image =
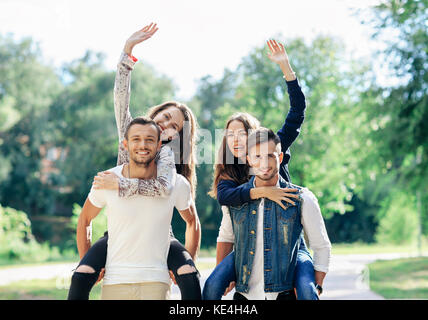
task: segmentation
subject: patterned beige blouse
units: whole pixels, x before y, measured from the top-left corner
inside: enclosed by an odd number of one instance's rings
[[[134,195],[153,196],[169,196],[175,183],[176,175],[176,169],[174,159],[174,155],[170,146],[163,145],[155,160],[157,164],[157,177],[152,179],[134,179],[120,178],[119,185],[119,197],[129,197]],[[116,122],[119,138],[119,148],[118,153],[117,166],[129,162],[129,154],[122,144],[127,126],[133,119],[129,110],[131,72],[136,62],[128,56],[125,52],[122,52],[117,67],[114,89],[114,106]]]

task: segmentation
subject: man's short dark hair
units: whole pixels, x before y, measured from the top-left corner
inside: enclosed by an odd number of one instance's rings
[[[262,127],[255,130],[252,130],[248,138],[248,150],[253,147],[262,143],[272,141],[274,142],[276,146],[281,143],[281,141],[278,135],[270,129]]]
[[[152,125],[156,128],[157,132],[158,142],[159,140],[161,131],[159,127],[155,122],[154,120],[148,117],[143,116],[139,116],[139,117],[134,118],[128,125],[125,132],[125,139],[129,140],[128,139],[128,135],[129,131],[132,126],[137,124],[144,125]]]

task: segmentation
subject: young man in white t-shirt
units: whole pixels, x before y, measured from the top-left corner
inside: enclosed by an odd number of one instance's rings
[[[193,223],[196,219],[191,209],[192,202],[189,182],[182,175],[178,174],[175,185],[169,197],[153,197],[137,196],[129,198],[120,198],[114,190],[102,190],[92,188],[86,200],[79,219],[77,230],[77,243],[79,252],[84,254],[90,247],[86,231],[92,219],[96,217],[102,208],[106,209],[109,236],[106,266],[102,290],[102,299],[124,299],[128,300],[151,299],[167,299],[170,283],[170,278],[167,265],[167,258],[170,241],[170,226],[174,207],[176,207],[183,219],[188,223]],[[157,125],[149,118],[140,117],[133,120],[129,125],[125,135],[124,145],[129,151],[130,159],[129,164],[124,164],[108,170],[122,177],[148,179],[156,177],[157,172],[155,158],[161,147],[160,131]],[[196,227],[189,234],[189,238],[198,237],[198,231]]]

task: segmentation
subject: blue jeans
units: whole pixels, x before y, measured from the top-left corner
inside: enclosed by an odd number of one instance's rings
[[[226,289],[232,281],[236,281],[234,266],[234,260],[235,256],[233,250],[229,255],[224,258],[216,267],[206,281],[203,289],[202,296],[202,300],[221,300],[222,297]],[[312,259],[308,251],[304,250],[298,250],[297,263],[294,278],[295,286],[298,300],[319,300],[315,285],[315,276]]]
[[[296,290],[298,300],[319,300],[318,291],[315,287],[316,284],[315,279],[315,273],[312,259],[308,251],[304,250],[298,250],[297,263],[295,270],[294,283]]]

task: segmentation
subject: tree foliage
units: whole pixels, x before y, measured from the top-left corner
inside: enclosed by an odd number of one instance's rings
[[[428,172],[427,123],[428,118],[427,87],[427,2],[388,0],[374,7],[364,22],[373,25],[373,36],[385,45],[371,61],[352,58],[341,40],[328,36],[319,36],[311,41],[277,35],[277,39],[283,42],[306,98],[307,108],[301,133],[291,148],[290,172],[293,182],[310,188],[318,198],[332,241],[389,241],[402,242],[415,236],[414,229],[418,222],[418,208],[422,208],[422,221],[428,234],[427,191]],[[0,36],[0,204],[26,212],[30,221],[40,216],[54,218],[59,216],[75,218],[90,189],[92,178],[99,171],[115,166],[118,142],[113,109],[113,89],[115,72],[104,67],[102,54],[89,52],[58,70],[44,61],[39,48],[31,39],[14,40],[12,36]],[[280,69],[267,58],[265,45],[261,44],[249,52],[235,70],[226,69],[219,80],[207,75],[200,79],[196,93],[187,103],[194,111],[201,129],[197,148],[199,163],[197,170],[198,183],[196,203],[202,226],[202,246],[214,246],[222,214],[218,202],[207,195],[211,187],[218,144],[216,130],[223,129],[227,118],[236,111],[249,112],[258,118],[263,126],[277,130],[282,126],[289,108],[287,88]],[[131,113],[135,116],[144,114],[149,107],[174,99],[176,87],[172,80],[159,73],[151,66],[138,62],[132,74]],[[396,80],[393,85],[381,85],[372,70],[382,61],[389,72],[388,76]],[[33,232],[39,239],[50,239],[56,231],[45,224],[36,228],[33,223]],[[184,241],[184,224],[176,214],[172,223],[175,235]],[[73,231],[64,224],[64,242],[73,247]]]
[[[428,2],[415,0],[402,1],[396,0],[383,1],[372,9],[372,15],[364,22],[372,25],[375,31],[372,36],[385,45],[385,49],[378,53],[377,60],[382,61],[390,72],[389,76],[396,79],[396,84],[382,87],[378,89],[383,98],[371,108],[365,110],[372,123],[373,128],[368,138],[374,141],[375,147],[371,153],[371,157],[377,159],[377,165],[374,169],[378,174],[380,180],[387,176],[391,177],[392,183],[389,187],[391,194],[404,193],[411,193],[410,197],[406,199],[399,197],[401,206],[413,208],[418,207],[425,227],[425,232],[428,232],[428,214],[427,207],[428,199],[426,191],[428,186],[428,128],[426,124],[428,120],[428,31],[426,23],[428,19]],[[419,199],[413,196],[419,193]],[[416,201],[421,202],[417,206]]]

